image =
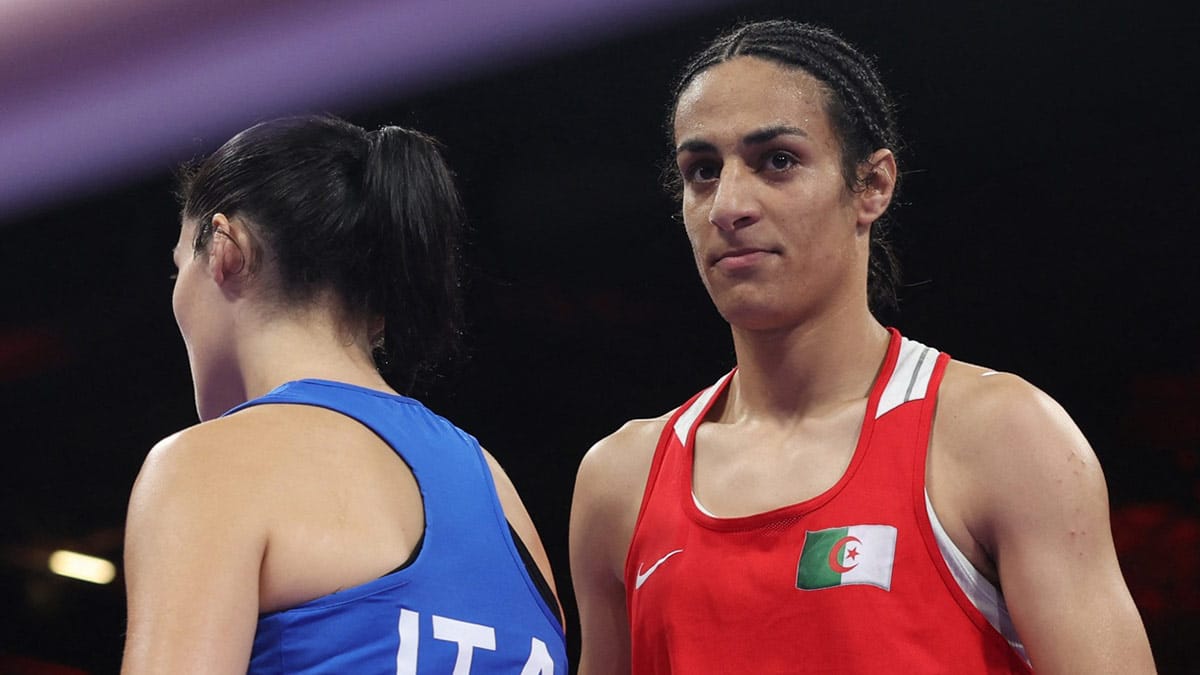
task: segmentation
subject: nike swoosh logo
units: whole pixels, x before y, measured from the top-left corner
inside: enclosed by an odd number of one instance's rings
[[[683,549],[678,549],[668,553],[658,560],[648,569],[643,574],[641,570],[642,565],[640,563],[635,580],[635,590],[641,587],[649,576],[655,572],[658,567],[671,557],[683,551]]]

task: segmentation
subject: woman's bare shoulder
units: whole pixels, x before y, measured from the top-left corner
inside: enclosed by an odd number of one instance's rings
[[[611,434],[598,441],[585,454],[580,465],[577,482],[586,484],[597,483],[607,491],[619,486],[640,491],[644,483],[657,446],[673,411],[655,418],[629,420]]]

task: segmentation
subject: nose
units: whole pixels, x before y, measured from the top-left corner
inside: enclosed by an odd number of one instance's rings
[[[722,170],[711,204],[709,219],[710,223],[722,230],[731,232],[757,222],[761,216],[760,205],[754,193],[754,174],[749,168],[735,164],[727,164]]]

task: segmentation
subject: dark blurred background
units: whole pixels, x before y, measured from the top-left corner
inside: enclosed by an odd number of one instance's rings
[[[13,3],[0,7],[0,436],[5,468],[0,497],[0,673],[116,672],[123,640],[124,602],[119,566],[127,495],[145,453],[159,438],[196,422],[188,366],[170,311],[170,253],[178,228],[171,169],[180,161],[206,152],[252,122],[286,113],[333,112],[365,126],[395,123],[418,127],[444,140],[471,213],[468,361],[424,398],[477,437],[505,464],[543,534],[569,615],[574,612],[566,555],[568,510],[575,469],[587,447],[629,418],[660,415],[715,379],[733,362],[727,331],[699,283],[671,200],[658,186],[668,147],[662,128],[672,79],[690,52],[737,19],[783,16],[827,24],[876,58],[899,103],[906,148],[898,236],[907,281],[896,323],[905,333],[963,359],[1020,374],[1062,402],[1087,434],[1107,471],[1118,552],[1163,673],[1200,673],[1200,425],[1199,194],[1189,173],[1199,148],[1194,114],[1200,24],[1194,9],[1151,1],[1111,9],[1095,3],[614,1],[602,2],[329,1],[128,0],[108,3]],[[89,553],[118,563],[116,580],[100,586],[50,574],[46,559],[57,548]]]

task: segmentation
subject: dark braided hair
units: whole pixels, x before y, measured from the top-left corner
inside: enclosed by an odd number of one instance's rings
[[[179,193],[183,218],[197,223],[193,248],[196,256],[206,252],[213,236],[212,217],[217,213],[243,216],[263,259],[270,260],[271,283],[266,286],[283,306],[300,306],[328,292],[336,296],[347,325],[372,327],[382,318],[383,334],[373,336],[376,365],[396,390],[411,393],[445,358],[455,355],[460,338],[461,311],[458,254],[464,215],[454,181],[434,139],[412,130],[390,125],[371,132],[332,116],[307,116],[266,121],[241,132],[208,157],[183,168]]]
[[[855,192],[866,188],[866,183],[859,173],[860,167],[878,149],[886,148],[898,155],[902,144],[896,123],[892,99],[882,84],[871,60],[827,28],[787,20],[769,20],[740,25],[722,34],[690,60],[677,81],[667,121],[668,138],[673,140],[674,119],[680,96],[698,74],[718,64],[743,56],[750,56],[806,71],[825,87],[825,108],[841,147],[842,171],[847,187]],[[886,212],[872,224],[867,292],[873,313],[896,309],[899,266],[888,237],[893,222]],[[666,186],[679,198],[682,185],[675,162],[667,162]],[[897,175],[896,195],[900,189]]]

